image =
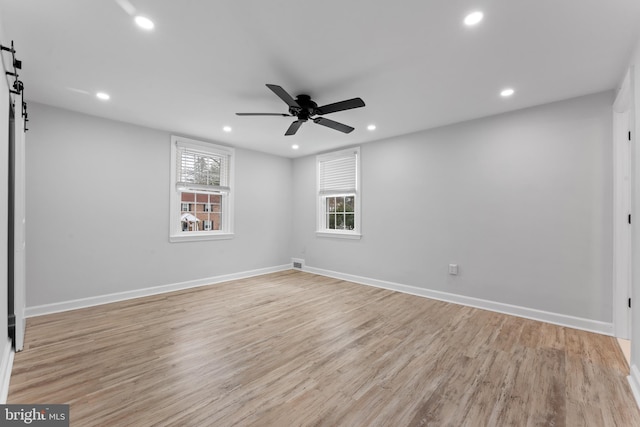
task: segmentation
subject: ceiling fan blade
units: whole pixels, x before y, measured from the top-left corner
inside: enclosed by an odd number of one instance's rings
[[[292,116],[290,114],[276,113],[236,113],[236,115],[241,116],[279,116],[288,117]]]
[[[304,122],[303,120],[297,120],[293,122],[288,129],[285,134],[285,136],[288,136],[295,135],[299,128]]]
[[[347,110],[366,106],[364,102],[361,98],[354,98],[347,100],[343,101],[334,103],[319,107],[316,110],[317,114],[323,115],[335,112]]]
[[[315,123],[340,131],[344,133],[348,133],[353,132],[354,128],[346,125],[326,118],[321,117],[313,119]]]
[[[266,86],[270,89],[279,97],[290,107],[300,107],[298,103],[294,100],[294,98],[290,95],[281,87],[277,85],[270,84],[266,84]]]

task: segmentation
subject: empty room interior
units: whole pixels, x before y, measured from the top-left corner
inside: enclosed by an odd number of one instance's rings
[[[67,405],[70,426],[640,426],[640,259],[640,231],[634,221],[640,210],[640,2],[633,0],[450,1],[350,2],[106,0],[0,0],[0,44],[4,78],[0,83],[0,332],[0,403],[14,405]]]

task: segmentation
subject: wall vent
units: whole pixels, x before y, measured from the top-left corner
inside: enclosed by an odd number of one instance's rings
[[[304,260],[302,259],[294,259],[296,258],[292,259],[293,267],[295,269],[297,269],[302,270],[304,267]]]

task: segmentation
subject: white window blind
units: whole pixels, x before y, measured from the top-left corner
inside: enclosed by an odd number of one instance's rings
[[[218,193],[225,193],[229,192],[229,156],[222,154],[218,155],[214,154],[201,152],[195,149],[183,146],[179,142],[177,146],[176,167],[176,188],[183,191],[185,190],[200,191]]]
[[[346,150],[341,152],[339,156],[332,156],[324,158],[319,158],[319,191],[321,195],[344,193],[355,193],[357,189],[357,151]]]

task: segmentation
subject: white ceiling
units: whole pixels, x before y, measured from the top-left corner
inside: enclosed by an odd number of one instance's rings
[[[379,0],[320,1],[250,0],[129,0],[139,13],[150,17],[157,27],[149,33],[136,26],[117,0],[0,0],[0,20],[4,29],[2,44],[15,40],[27,100],[242,147],[293,157],[360,143],[614,88],[622,77],[640,31],[640,0],[408,0],[395,2]],[[287,112],[287,106],[264,85],[268,83],[280,85],[293,96],[306,92],[320,105],[360,96],[367,105],[363,108],[335,113],[326,117],[357,128],[350,135],[308,122],[295,136],[284,137],[292,117],[237,117],[234,112]],[[476,28],[465,27],[462,21],[466,13],[481,9],[486,17]],[[517,93],[509,99],[500,98],[499,91],[510,85]],[[109,92],[111,101],[100,101],[93,95],[98,91]],[[378,126],[373,133],[365,128],[372,122]],[[226,124],[234,129],[230,134],[221,130]],[[293,143],[301,145],[298,151],[290,149]]]

